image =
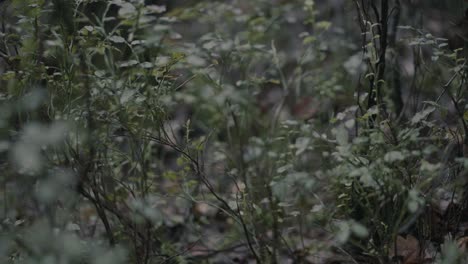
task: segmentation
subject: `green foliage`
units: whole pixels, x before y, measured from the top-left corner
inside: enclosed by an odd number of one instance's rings
[[[450,40],[416,27],[412,17],[400,16],[400,11],[413,5],[394,1],[357,1],[351,17],[352,2],[337,6],[316,1],[175,1],[164,6],[160,1],[121,0],[24,0],[0,0],[3,15],[0,36],[0,156],[1,172],[0,263],[223,263],[237,258],[240,262],[273,263],[304,263],[334,261],[361,263],[389,263],[400,258],[407,264],[409,257],[443,263],[462,263],[466,256],[460,243],[468,219],[462,212],[468,204],[465,175],[468,162],[465,150],[468,140],[466,93],[468,73],[464,48],[452,49]],[[401,250],[403,237],[417,237],[416,255]]]

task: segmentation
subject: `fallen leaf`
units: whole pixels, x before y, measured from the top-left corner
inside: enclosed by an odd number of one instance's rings
[[[305,120],[313,118],[316,115],[320,108],[320,104],[318,101],[311,97],[305,97],[301,99],[293,106],[292,113],[294,116]]]
[[[466,237],[462,237],[458,239],[457,240],[457,245],[460,250],[464,252],[467,252],[468,246],[468,236],[464,236]]]
[[[415,237],[411,235],[407,235],[405,239],[403,236],[398,236],[395,243],[396,247],[391,249],[390,257],[393,258],[395,257],[402,258],[404,264],[419,264],[424,263],[424,258],[421,253],[420,243]]]
[[[194,206],[193,211],[194,215],[199,217],[203,216],[208,217],[213,217],[218,213],[218,209],[216,208],[211,205],[204,203],[196,203]]]

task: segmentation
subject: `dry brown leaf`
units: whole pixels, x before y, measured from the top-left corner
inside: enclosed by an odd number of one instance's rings
[[[204,203],[196,203],[193,208],[193,212],[195,216],[199,217],[203,216],[208,217],[213,217],[218,213],[218,209],[211,205]]]
[[[312,118],[316,115],[320,108],[320,104],[318,101],[311,97],[305,97],[301,99],[293,106],[292,113],[295,117],[306,120]]]
[[[189,254],[193,257],[199,256],[203,256],[210,253],[210,249],[203,245],[196,244],[191,246],[190,246],[188,250]]]
[[[418,239],[411,235],[407,235],[405,239],[402,235],[397,237],[396,246],[397,250],[396,251],[396,256],[401,259],[403,264],[420,264],[433,263],[435,254],[435,250],[432,245],[429,241],[424,242],[424,250]],[[393,247],[390,256],[392,259],[395,255],[395,251]]]
[[[467,252],[468,246],[468,236],[464,236],[466,237],[462,237],[458,239],[457,240],[457,245],[460,250],[464,252]]]
[[[405,239],[403,236],[398,236],[396,242],[396,250],[392,247],[390,258],[395,256],[403,258],[403,264],[419,264],[424,263],[424,259],[421,255],[421,250],[419,241],[415,237],[411,235],[407,235]]]

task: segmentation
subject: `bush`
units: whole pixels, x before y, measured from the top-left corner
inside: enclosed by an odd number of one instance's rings
[[[451,26],[437,15],[417,24],[416,8],[430,15],[433,9],[464,10],[464,5],[391,1],[249,1],[127,1],[0,0],[2,15],[0,39],[0,93],[1,97],[0,133],[2,206],[0,256],[4,263],[223,263],[231,261],[265,263],[463,263],[466,259],[466,179],[468,132],[465,92],[467,83],[465,18]]]

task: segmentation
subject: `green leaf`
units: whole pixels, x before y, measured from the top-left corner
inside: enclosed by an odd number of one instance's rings
[[[387,162],[391,163],[397,161],[401,161],[405,159],[404,155],[399,151],[391,151],[387,153],[386,153],[384,157],[384,160]]]
[[[364,238],[368,236],[369,234],[369,233],[366,227],[363,225],[357,222],[353,221],[351,224],[351,229],[353,233],[354,234],[358,237],[360,238]]]
[[[127,89],[125,90],[124,90],[120,98],[120,103],[123,104],[127,103],[134,95],[137,92],[134,90]]]
[[[298,138],[297,138],[295,143],[296,151],[295,155],[299,155],[303,153],[307,148],[309,145],[311,139],[307,137],[300,137]]]
[[[466,120],[468,120],[468,111],[465,111],[463,115],[463,119]]]
[[[336,235],[336,240],[337,238],[338,242],[343,244],[347,242],[351,235],[351,231],[350,224],[347,222],[340,222],[338,225],[338,231]]]
[[[119,36],[112,36],[108,38],[110,39],[109,40],[115,43],[124,43],[125,41],[125,39],[123,37]]]
[[[421,121],[431,114],[436,108],[431,106],[415,114],[411,120],[411,123],[414,124],[415,124]]]
[[[337,143],[341,146],[345,146],[348,145],[349,137],[348,132],[344,126],[342,125],[338,127],[335,133],[336,133],[336,139]]]

